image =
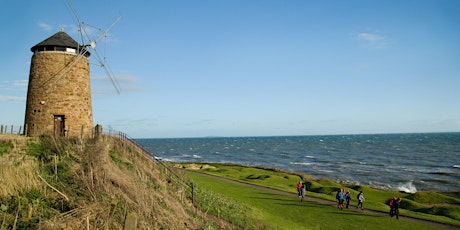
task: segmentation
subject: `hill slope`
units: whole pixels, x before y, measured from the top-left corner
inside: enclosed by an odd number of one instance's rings
[[[7,135],[0,135],[0,229],[6,228],[63,229],[191,229],[214,228],[233,228],[230,224],[202,213],[194,207],[185,196],[186,185],[182,186],[171,182],[171,175],[141,150],[127,141],[105,136],[99,140],[93,139],[82,141],[77,139],[44,137],[35,138]]]

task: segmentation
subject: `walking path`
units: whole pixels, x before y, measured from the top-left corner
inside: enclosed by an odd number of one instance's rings
[[[298,199],[297,194],[270,188],[258,185],[247,183],[226,178],[208,174],[194,171],[190,170],[187,170],[188,172],[220,180],[253,188],[276,194],[294,197],[294,198]],[[451,225],[436,222],[408,217],[400,216],[399,219],[405,221],[413,222],[446,229],[459,229],[459,227]],[[380,216],[384,216],[390,218],[388,213],[381,212],[377,211],[364,209],[363,211],[359,209],[354,206],[350,205],[350,211],[362,212],[371,215]],[[318,203],[333,206],[335,209],[337,205],[336,201],[331,201],[312,197],[308,196],[308,191],[305,200],[312,201]]]

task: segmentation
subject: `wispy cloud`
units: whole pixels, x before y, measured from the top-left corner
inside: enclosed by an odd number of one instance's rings
[[[362,33],[358,33],[356,36],[357,39],[362,42],[367,46],[375,48],[382,48],[386,46],[387,44],[387,38],[380,34],[376,32],[364,32]]]
[[[51,25],[47,23],[43,22],[39,22],[38,25],[39,27],[48,32],[51,32],[52,31],[54,27]]]
[[[26,101],[26,97],[24,96],[25,97],[15,96],[10,96],[0,95],[0,102],[22,102]]]
[[[138,92],[146,90],[141,81],[138,77],[130,75],[120,75],[112,76],[120,88],[122,92]],[[98,94],[113,93],[114,87],[109,76],[107,75],[95,75],[91,76],[93,92]]]
[[[9,91],[23,91],[27,90],[28,80],[14,80],[12,81],[3,81],[0,85],[0,89],[2,92]]]
[[[28,84],[28,80],[16,80],[12,82],[12,84],[15,88],[19,88],[24,90],[27,89]]]
[[[12,81],[5,81],[1,82],[0,87],[0,92],[4,93],[3,95],[0,95],[0,102],[23,102],[27,99],[26,98],[25,96],[15,96],[18,95],[26,95],[28,82],[27,80],[16,80]],[[5,93],[10,94],[11,95],[5,95]]]

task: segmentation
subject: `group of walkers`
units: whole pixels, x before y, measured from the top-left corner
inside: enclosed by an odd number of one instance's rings
[[[342,188],[336,193],[336,199],[338,203],[338,205],[337,207],[342,210],[343,210],[344,204],[346,201],[345,208],[348,208],[351,200],[351,196],[349,192],[344,190],[346,189]],[[363,203],[365,199],[362,191],[360,191],[360,192],[357,196],[358,203],[357,204],[357,208],[364,209],[363,207]]]
[[[345,190],[346,189],[342,188],[336,193],[336,198],[338,205],[337,204],[338,209],[343,210],[345,203],[345,208],[349,209],[348,208],[351,200],[351,196],[349,191],[345,191]],[[399,211],[400,203],[402,200],[400,197],[396,198],[397,197],[393,197],[389,202],[390,210],[389,214],[391,218],[396,215],[396,219],[399,219]],[[306,184],[301,181],[297,184],[297,189],[299,199],[300,197],[301,202],[304,201],[306,193]],[[357,198],[357,208],[364,210],[363,206],[363,202],[365,201],[364,195],[362,191],[360,191],[357,195],[356,200]]]
[[[396,219],[399,219],[399,212],[400,202],[403,200],[400,197],[396,198],[397,197],[393,197],[389,202],[390,210],[389,214],[391,218],[394,216],[396,216]]]

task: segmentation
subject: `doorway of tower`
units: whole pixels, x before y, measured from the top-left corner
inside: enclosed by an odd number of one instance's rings
[[[65,136],[65,116],[63,115],[54,115],[54,135],[57,136]]]

